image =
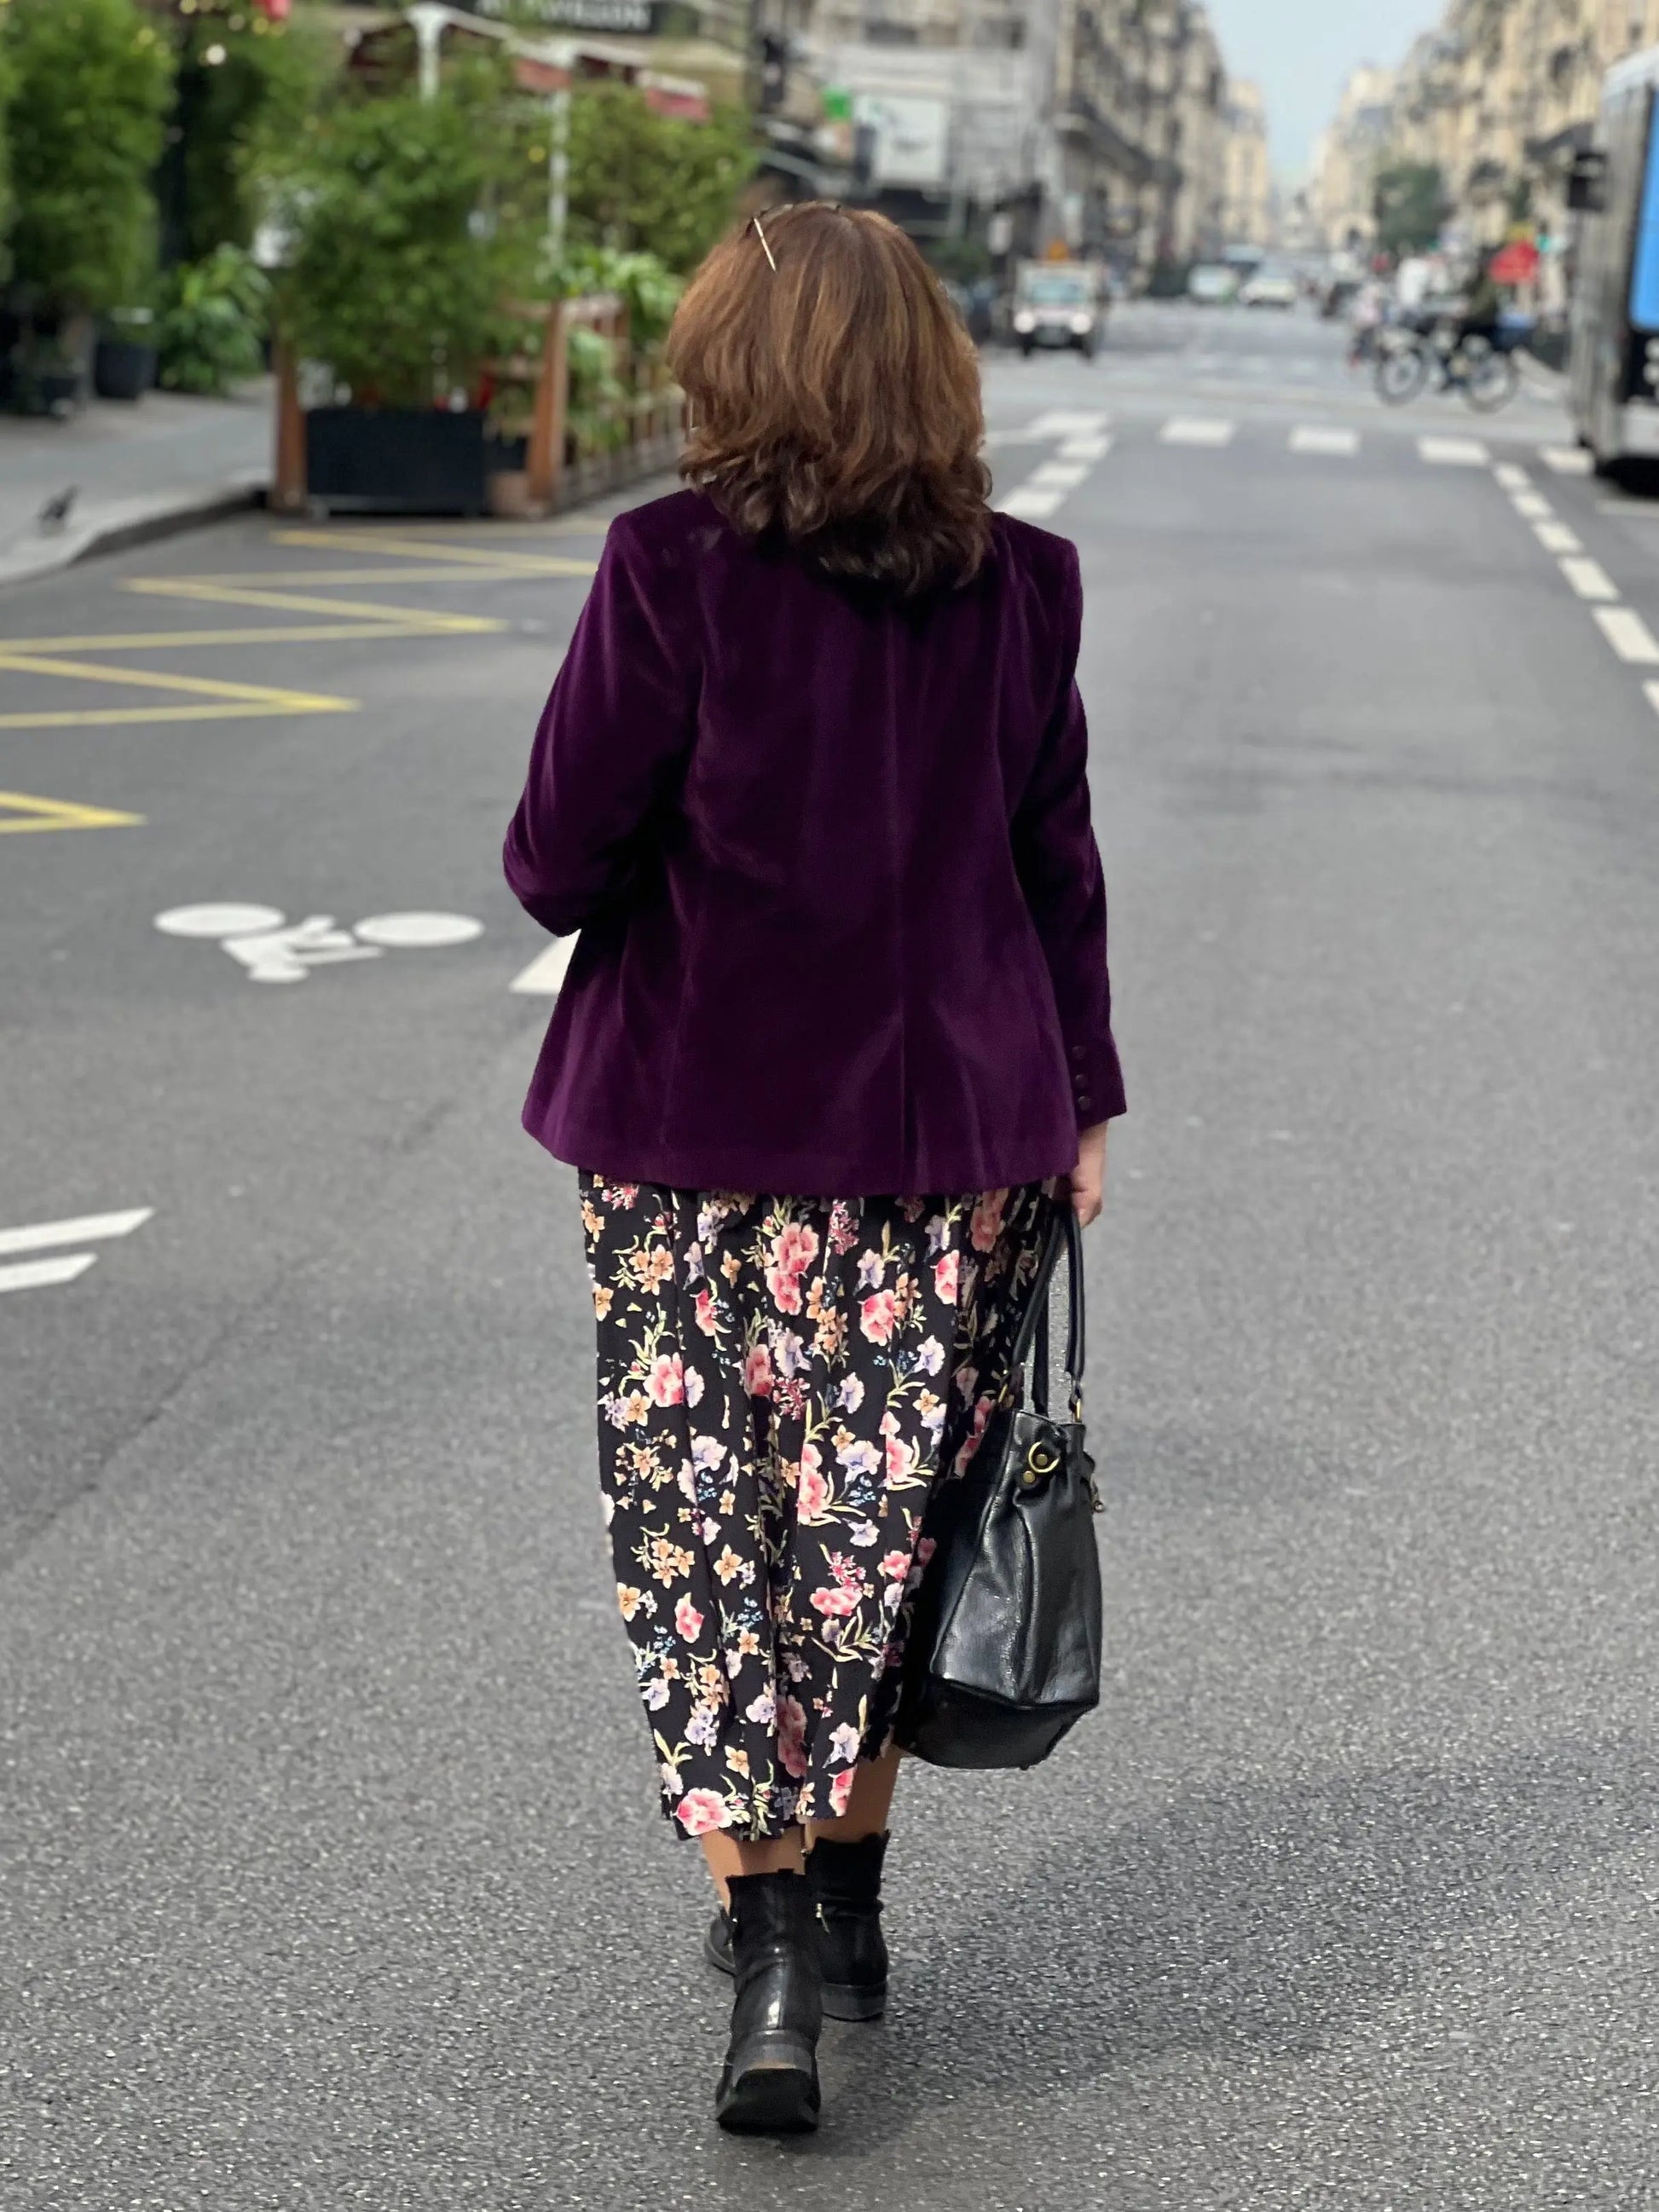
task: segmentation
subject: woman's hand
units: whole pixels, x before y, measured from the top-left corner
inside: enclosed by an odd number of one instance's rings
[[[1103,1121],[1081,1132],[1079,1160],[1070,1176],[1072,1200],[1081,1226],[1086,1227],[1095,1221],[1103,1211],[1108,1125]]]

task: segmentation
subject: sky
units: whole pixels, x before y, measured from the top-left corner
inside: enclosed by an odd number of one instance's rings
[[[1230,74],[1260,82],[1267,104],[1275,171],[1290,179],[1304,173],[1313,138],[1330,118],[1349,68],[1362,63],[1395,66],[1416,35],[1441,18],[1444,0],[1206,0]]]

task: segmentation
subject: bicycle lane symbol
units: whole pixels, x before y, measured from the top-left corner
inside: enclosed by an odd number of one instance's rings
[[[289,924],[279,909],[249,904],[219,903],[172,908],[155,917],[154,927],[166,935],[215,942],[245,969],[250,981],[287,984],[307,980],[313,968],[381,958],[388,951],[446,948],[471,941],[483,933],[483,923],[471,916],[429,911],[391,913],[369,916],[349,928],[340,927],[332,915],[315,915]]]

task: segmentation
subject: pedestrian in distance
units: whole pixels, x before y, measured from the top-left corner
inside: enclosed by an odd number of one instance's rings
[[[820,2018],[877,2019],[887,1993],[879,1886],[900,1753],[895,1732],[910,1620],[930,1553],[929,1504],[967,1465],[1011,1375],[1012,1342],[1059,1206],[1091,1222],[1101,1208],[1107,1121],[1124,1109],[1107,972],[1105,892],[1090,814],[1085,719],[1076,682],[1083,595],[1074,547],[991,507],[975,349],[912,242],[876,214],[810,202],[760,218],[714,249],[679,304],[669,356],[690,404],[683,489],[617,518],[538,730],[504,858],[511,888],[554,934],[580,932],[527,1097],[526,1127],[578,1176],[596,1316],[601,1478],[618,1588],[672,1832],[700,1839],[721,1902],[706,1948],[736,1986],[716,2117],[736,2131],[815,2126]]]

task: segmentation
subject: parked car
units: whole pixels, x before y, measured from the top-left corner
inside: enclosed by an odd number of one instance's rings
[[[1237,295],[1240,283],[1237,271],[1225,263],[1196,264],[1189,274],[1187,289],[1188,297],[1199,305],[1230,305]]]
[[[1255,272],[1242,287],[1239,294],[1240,302],[1248,307],[1269,307],[1283,309],[1293,309],[1297,303],[1298,288],[1295,275],[1282,267],[1265,265]]]

